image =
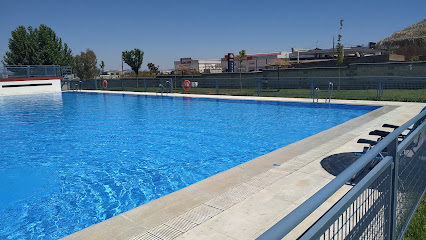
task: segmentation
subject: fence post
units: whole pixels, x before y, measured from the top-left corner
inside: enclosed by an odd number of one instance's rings
[[[121,86],[123,92],[124,90],[124,81],[122,77],[121,79]]]
[[[183,89],[184,84],[182,83],[184,83],[184,79],[182,75],[181,84],[181,88],[182,94],[185,93],[184,88]]]
[[[147,92],[147,87],[146,80],[144,77],[144,91]]]
[[[258,78],[257,83],[258,87],[257,85],[258,91],[258,96],[262,95],[261,94],[261,79],[259,79]]]
[[[381,98],[383,93],[383,88],[382,79],[380,78],[378,79],[377,92],[377,98]]]
[[[170,87],[169,85],[170,89],[170,93],[173,93],[173,79],[172,78],[168,79],[170,80],[170,85],[169,83]]]
[[[217,78],[216,81],[216,94],[219,94],[219,86]]]
[[[393,159],[394,166],[391,174],[392,174],[391,180],[392,180],[390,187],[390,193],[391,197],[390,208],[389,231],[389,239],[393,240],[396,239],[396,232],[397,224],[396,226],[397,213],[396,213],[398,198],[397,200],[398,187],[398,183],[399,161],[399,155],[397,151],[398,141],[398,137],[397,137],[387,146],[388,154],[388,155],[392,157]]]
[[[95,86],[95,90],[99,90],[97,88],[97,79],[94,79]]]
[[[314,84],[315,86],[314,81],[311,77],[310,82],[310,86],[311,98],[314,99]]]

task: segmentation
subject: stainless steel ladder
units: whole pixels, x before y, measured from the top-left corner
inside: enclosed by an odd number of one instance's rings
[[[317,86],[317,88],[315,88],[313,96],[313,103],[315,103],[315,95],[317,99],[316,99],[318,103],[319,98],[320,90]]]
[[[331,101],[332,94],[334,85],[333,84],[332,82],[329,82],[329,84],[326,98],[325,99],[325,103],[327,103],[327,99],[329,104]]]

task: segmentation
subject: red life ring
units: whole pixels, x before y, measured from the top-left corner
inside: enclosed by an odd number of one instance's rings
[[[104,80],[103,83],[103,88],[106,89],[108,88],[108,84],[107,80]]]
[[[191,88],[191,82],[189,80],[185,80],[182,85],[182,86],[184,90],[185,91],[189,91]]]

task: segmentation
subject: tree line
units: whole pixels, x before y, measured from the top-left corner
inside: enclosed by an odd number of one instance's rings
[[[20,26],[11,32],[11,36],[8,43],[9,51],[7,51],[1,62],[4,65],[51,65],[70,66],[74,69],[74,73],[81,79],[88,79],[93,78],[99,75],[100,70],[104,71],[105,64],[101,60],[100,69],[97,66],[97,57],[93,50],[88,49],[80,54],[73,56],[72,51],[64,41],[50,28],[42,24],[37,28]],[[136,48],[134,50],[122,52],[122,60],[138,75],[140,69],[143,61],[144,52]],[[147,65],[151,73],[155,75],[159,72],[159,66],[149,62]]]

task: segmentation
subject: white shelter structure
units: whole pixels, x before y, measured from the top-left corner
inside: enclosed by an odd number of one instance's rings
[[[235,72],[239,72],[239,71],[243,72],[260,71],[266,68],[266,66],[274,60],[278,58],[289,58],[289,56],[290,52],[276,52],[274,53],[264,53],[247,55],[247,57],[243,59],[240,67],[240,63],[237,58],[236,56],[234,59],[234,66]],[[228,57],[226,54],[225,57],[221,59],[221,66],[224,71],[228,71]]]
[[[181,57],[180,61],[174,61],[174,66],[175,72],[179,65],[183,65],[187,67],[188,69],[200,72],[201,73],[205,73],[222,72],[221,65],[221,60],[203,59],[182,58]]]

